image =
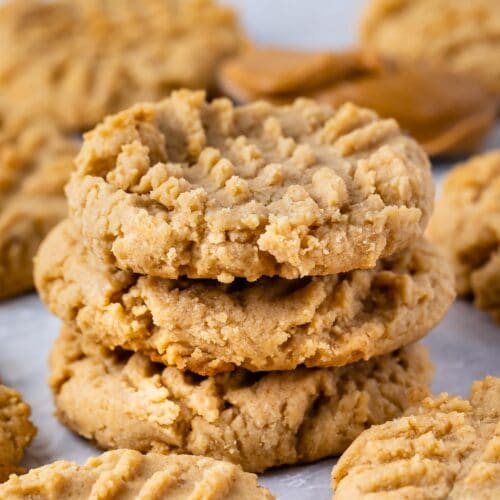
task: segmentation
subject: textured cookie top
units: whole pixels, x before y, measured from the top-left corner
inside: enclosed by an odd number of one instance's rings
[[[51,383],[60,419],[74,430],[105,448],[127,447],[142,451],[171,452],[210,456],[241,464],[245,470],[257,472],[278,465],[312,461],[342,452],[365,427],[400,415],[409,405],[427,395],[432,369],[426,349],[414,344],[388,355],[334,369],[305,369],[257,374],[241,370],[212,377],[203,377],[154,363],[141,354],[132,354],[118,349],[113,352],[99,348],[95,342],[86,342],[82,335],[65,325],[51,355]]]
[[[60,461],[35,469],[24,475],[11,477],[8,482],[0,486],[0,497],[14,500],[32,498],[39,500],[51,500],[55,498],[63,498],[67,500],[85,500],[89,499],[112,500],[133,500],[189,499],[270,500],[274,498],[269,491],[257,485],[256,476],[242,471],[238,466],[225,462],[220,462],[209,458],[181,455],[167,456],[154,453],[143,455],[136,451],[123,449],[109,452],[90,459],[82,467],[74,462]]]
[[[457,290],[462,295],[473,294],[478,307],[487,310],[500,322],[500,149],[473,158],[453,169],[444,182],[442,197],[437,206],[429,228],[429,236],[446,251],[454,267],[457,278]]]
[[[286,280],[279,278],[262,278],[252,284],[241,279],[228,286],[211,280],[172,280],[136,275],[100,263],[79,243],[79,236],[69,221],[65,221],[45,240],[36,259],[35,280],[42,298],[53,312],[68,322],[74,322],[82,333],[110,348],[120,347],[144,353],[154,360],[209,376],[239,366],[253,371],[294,369],[301,364],[308,366],[340,366],[395,350],[423,336],[441,319],[454,297],[453,272],[447,262],[431,244],[421,241],[399,255],[379,262],[374,269],[321,277]]]
[[[329,274],[374,266],[377,260],[408,246],[419,237],[429,218],[434,191],[428,159],[415,141],[403,135],[394,120],[381,120],[373,112],[347,104],[338,110],[306,100],[298,100],[291,106],[279,107],[263,102],[235,108],[226,98],[207,103],[202,92],[179,91],[160,103],[138,105],[107,120],[87,135],[77,161],[78,169],[67,189],[71,214],[79,225],[88,246],[102,258],[124,269],[159,277],[215,278],[228,283],[236,277],[244,277],[252,281],[262,276],[278,275],[286,278]]]
[[[20,103],[34,113],[51,114],[62,127],[79,130],[91,127],[108,114],[114,113],[138,101],[159,99],[166,96],[173,89],[181,87],[204,88],[212,86],[215,68],[223,57],[235,53],[241,43],[241,37],[233,12],[209,0],[56,0],[48,2],[42,0],[12,0],[0,9],[0,39],[2,46],[9,47],[0,57],[0,84],[3,93],[10,102]]]
[[[408,416],[371,428],[360,435],[343,455],[335,467],[332,474],[336,499],[442,498],[453,499],[492,499],[500,497],[500,378],[487,377],[472,386],[470,401],[444,394],[424,400],[421,405],[410,410]]]
[[[29,419],[31,412],[30,407],[22,401],[21,395],[17,391],[0,384],[0,482],[6,480],[11,473],[22,472],[22,468],[18,467],[24,453],[24,449],[29,445],[36,433],[36,429],[32,424]]]
[[[494,91],[500,93],[500,0],[370,0],[361,29],[363,42],[372,50],[377,50],[383,53],[405,58],[418,59],[430,58],[445,62],[455,70],[467,72],[479,78]]]
[[[39,120],[28,117],[9,117],[0,124],[0,299],[15,293],[25,291],[33,286],[32,275],[32,259],[40,242],[50,229],[66,215],[67,211],[63,188],[73,169],[73,158],[78,148],[78,142],[62,135],[54,124],[47,119]]]

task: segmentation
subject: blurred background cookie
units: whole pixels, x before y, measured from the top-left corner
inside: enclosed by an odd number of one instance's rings
[[[78,149],[79,141],[63,135],[53,123],[47,119],[8,115],[0,126],[0,300],[29,290],[33,287],[32,260],[40,243],[51,228],[67,215],[67,209],[63,189],[73,169],[73,157]]]
[[[183,87],[212,89],[216,67],[224,57],[234,54],[244,42],[236,18],[232,10],[220,6],[211,0],[150,0],[138,2],[134,0],[12,0],[0,8],[0,44],[10,49],[0,52],[0,92],[13,104],[17,101],[25,103],[31,112],[51,116],[65,129],[83,130],[92,126],[108,114],[116,112],[139,101],[159,99],[169,94],[172,89]]]
[[[431,60],[442,63],[451,69],[471,75],[481,81],[499,96],[500,94],[500,0],[368,0],[361,28],[362,43],[371,50],[376,50],[382,54],[396,57],[405,60]]]

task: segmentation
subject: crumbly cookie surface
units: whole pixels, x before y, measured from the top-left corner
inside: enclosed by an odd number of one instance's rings
[[[366,46],[386,54],[409,59],[433,59],[446,63],[452,69],[468,73],[476,77],[497,93],[500,93],[500,0],[370,0],[361,29],[362,39]]]
[[[153,360],[208,376],[238,367],[254,371],[289,370],[303,364],[309,367],[339,366],[390,352],[422,337],[441,319],[454,297],[453,271],[435,247],[422,240],[399,255],[380,262],[371,270],[354,271],[345,274],[293,280],[278,278],[262,278],[253,284],[241,280],[228,285],[206,280],[171,280],[135,275],[100,263],[79,243],[79,236],[70,221],[63,221],[44,242],[36,259],[35,281],[42,298],[53,312],[68,322],[73,322],[84,335],[112,349],[119,347],[144,353]]]
[[[91,127],[108,114],[114,113],[137,102],[163,98],[173,89],[182,87],[205,88],[212,86],[216,66],[224,57],[235,53],[241,44],[242,38],[233,12],[211,0],[66,0],[45,1],[41,0],[11,0],[0,9],[0,28],[2,45],[9,47],[0,58],[0,85],[3,93],[10,102],[22,103],[33,113],[52,116],[60,126],[73,130],[83,130]]]
[[[31,412],[30,407],[22,401],[21,395],[16,391],[10,388],[0,384],[0,482],[4,481],[8,478],[10,474],[24,471],[18,465],[22,458],[24,453],[24,449],[28,446],[36,433],[35,428],[29,419]]]
[[[487,311],[500,323],[500,149],[473,158],[455,168],[447,177],[444,182],[442,198],[438,203],[430,224],[428,233],[431,239],[443,248],[455,268],[458,293],[465,296],[472,294],[478,307]]]
[[[410,410],[408,416],[369,429],[361,434],[341,457],[332,474],[336,499],[394,499],[399,498],[412,499],[431,498],[492,500],[500,496],[500,378],[487,377],[472,385],[470,401],[444,394],[424,400],[421,405]]]
[[[143,452],[184,453],[209,456],[239,464],[247,471],[258,472],[274,466],[313,461],[342,452],[358,434],[368,426],[401,415],[406,408],[427,395],[433,369],[424,346],[412,345],[390,354],[341,368],[323,369],[300,369],[283,372],[252,373],[242,370],[210,377],[202,377],[170,367],[153,363],[143,355],[128,353],[119,349],[112,352],[100,347],[94,341],[86,342],[80,333],[65,325],[51,355],[51,383],[59,419],[75,431],[105,448],[129,447]]]
[[[377,260],[408,246],[419,237],[426,224],[432,207],[434,190],[428,159],[416,142],[401,133],[394,120],[381,120],[373,112],[348,104],[337,110],[305,100],[299,100],[286,108],[261,102],[237,108],[224,98],[207,103],[202,92],[179,91],[160,103],[138,105],[106,120],[86,136],[82,149],[76,160],[78,167],[67,188],[70,211],[89,247],[102,259],[138,273],[167,278],[216,278],[224,283],[240,276],[252,281],[262,276],[293,278],[309,275],[323,275],[374,266]]]
[[[77,141],[63,136],[49,120],[32,120],[28,117],[6,118],[0,125],[0,300],[33,288],[32,261],[40,243],[52,227],[65,217],[67,210],[63,189],[73,169],[73,158],[78,148]]]
[[[48,500],[62,498],[69,500],[86,500],[92,498],[103,500],[122,499],[158,500],[163,499],[187,499],[270,500],[274,498],[269,491],[258,486],[255,475],[244,472],[236,465],[203,457],[180,455],[167,456],[154,453],[142,454],[133,450],[122,449],[107,452],[97,457],[91,458],[82,466],[73,462],[61,461],[35,469],[22,476],[13,476],[7,482],[0,486],[0,497],[15,500],[27,499]]]

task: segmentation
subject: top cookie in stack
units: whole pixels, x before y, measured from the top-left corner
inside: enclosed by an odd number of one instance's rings
[[[106,120],[87,135],[77,162],[77,171],[67,188],[71,216],[78,226],[86,244],[100,259],[121,269],[163,278],[204,278],[229,283],[238,277],[253,281],[263,276],[278,276],[289,279],[338,273],[374,267],[378,260],[408,247],[421,236],[430,216],[434,193],[428,159],[416,142],[402,133],[394,119],[382,120],[373,112],[348,104],[334,110],[329,106],[299,99],[292,106],[276,107],[262,101],[235,109],[226,98],[207,103],[202,92],[179,91],[157,105],[139,105]]]

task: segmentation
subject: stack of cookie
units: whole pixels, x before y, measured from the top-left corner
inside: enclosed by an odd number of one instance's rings
[[[363,429],[399,416],[408,406],[426,397],[433,368],[424,347],[415,343],[442,318],[454,295],[453,272],[435,247],[421,238],[432,210],[434,191],[428,159],[414,140],[402,134],[396,122],[348,103],[338,109],[301,99],[282,107],[260,102],[236,108],[226,98],[208,102],[202,92],[178,91],[160,103],[139,105],[107,119],[87,135],[76,161],[78,167],[67,188],[70,216],[44,241],[36,261],[35,281],[43,300],[65,323],[51,355],[51,383],[60,420],[104,448],[126,447],[143,451],[205,455],[241,464],[249,472],[285,464],[313,461],[342,452]]]

